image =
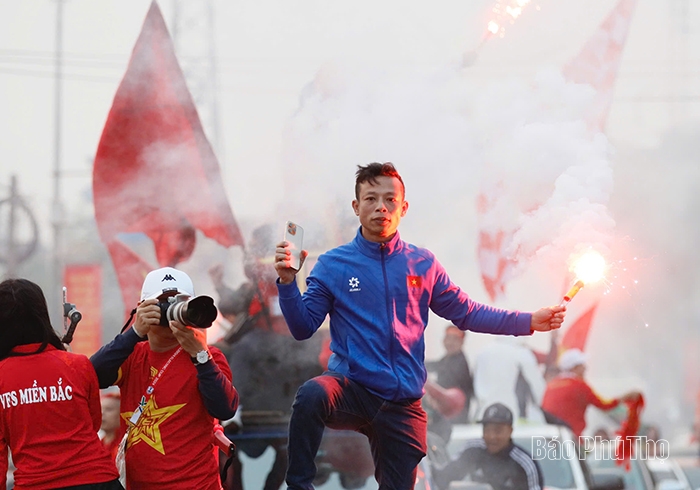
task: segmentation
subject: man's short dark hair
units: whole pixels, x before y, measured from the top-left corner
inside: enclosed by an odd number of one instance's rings
[[[358,169],[356,173],[356,178],[355,193],[356,199],[359,199],[360,184],[368,182],[374,185],[378,184],[377,178],[381,176],[395,177],[400,181],[404,199],[405,197],[405,186],[401,177],[393,164],[389,162],[381,163],[374,162],[364,166],[358,165]]]
[[[66,350],[51,325],[46,300],[42,290],[38,285],[26,279],[8,279],[0,283],[0,360],[15,354],[10,351],[17,346],[36,343],[40,344],[37,350],[31,354],[41,352],[50,344],[61,350]]]

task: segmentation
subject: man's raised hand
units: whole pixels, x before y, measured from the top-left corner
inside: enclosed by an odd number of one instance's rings
[[[293,282],[298,271],[291,267],[292,252],[287,241],[281,241],[276,247],[274,267],[278,274],[281,284],[289,284]],[[309,253],[306,250],[302,250],[300,256],[300,269]]]

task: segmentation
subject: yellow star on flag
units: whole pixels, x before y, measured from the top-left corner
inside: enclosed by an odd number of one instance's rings
[[[422,278],[419,276],[414,276],[410,275],[408,276],[407,277],[407,284],[409,288],[421,288],[422,286]]]
[[[146,443],[161,454],[165,455],[160,430],[160,425],[177,411],[187,404],[174,405],[167,407],[159,408],[156,403],[155,396],[152,396],[147,403],[135,427],[128,422],[134,412],[125,412],[120,414],[130,427],[127,443],[127,448],[142,441]]]

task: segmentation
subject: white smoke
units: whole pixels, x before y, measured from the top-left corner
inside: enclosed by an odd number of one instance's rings
[[[482,191],[493,200],[492,207],[483,217],[484,229],[500,229],[514,233],[506,254],[518,263],[520,272],[539,259],[552,268],[565,264],[568,256],[583,244],[607,249],[615,224],[606,207],[612,190],[611,148],[603,134],[590,135],[582,119],[583,111],[594,95],[589,87],[567,83],[558,71],[544,70],[529,84],[515,80],[498,84],[479,96],[474,119],[481,131],[487,169]]]
[[[464,256],[472,257],[476,248],[474,220],[477,189],[490,182],[502,190],[485,224],[516,231],[509,251],[524,269],[539,259],[564,271],[567,257],[581,244],[608,246],[615,225],[606,207],[612,189],[611,148],[605,136],[588,134],[581,114],[594,95],[589,87],[567,83],[556,70],[543,70],[533,81],[507,80],[483,89],[470,81],[469,71],[447,68],[439,72],[392,73],[371,67],[326,65],[305,92],[300,108],[289,123],[284,168],[288,170],[287,203],[300,203],[297,213],[309,222],[324,222],[328,205],[341,199],[341,208],[350,211],[356,165],[377,161],[393,161],[403,176],[411,208],[400,230],[412,241],[433,249],[454,277],[468,277]],[[454,241],[460,242],[461,255],[455,255]]]

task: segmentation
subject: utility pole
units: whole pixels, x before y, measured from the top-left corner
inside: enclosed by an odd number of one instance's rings
[[[196,106],[206,135],[216,155],[223,173],[224,167],[223,145],[221,144],[218,105],[218,86],[214,8],[212,0],[173,0],[172,36],[177,56]]]
[[[222,179],[226,180],[226,172],[227,168],[223,143],[220,133],[220,125],[218,91],[218,71],[217,66],[214,4],[214,0],[172,0],[173,10],[171,26],[171,33],[177,57],[196,107],[205,134],[218,161]],[[224,261],[226,257],[224,250],[218,250],[219,260]]]
[[[53,230],[52,271],[50,291],[46,294],[52,326],[57,329],[62,327],[62,314],[63,249],[62,230],[64,215],[61,194],[61,155],[62,147],[61,143],[62,115],[62,42],[63,0],[56,0],[55,60],[54,93],[54,139],[53,200],[50,213]]]
[[[688,67],[689,58],[688,47],[688,40],[690,32],[690,11],[689,0],[669,0],[669,7],[669,64],[668,68],[669,78],[668,86],[669,96],[669,126],[672,128],[687,121],[688,115],[688,104],[682,99],[689,94],[688,85],[689,72]]]
[[[6,274],[8,278],[12,278],[16,277],[16,270],[17,264],[15,240],[16,217],[16,213],[15,209],[17,200],[17,189],[16,176],[12,174],[11,181],[11,186],[9,203],[10,203],[8,226],[7,264]]]
[[[0,231],[0,237],[6,237],[0,240],[0,263],[6,263],[5,278],[17,278],[18,265],[34,254],[38,245],[38,226],[33,213],[19,193],[16,175],[11,175],[10,194],[8,198],[0,200],[0,226],[4,226]]]

